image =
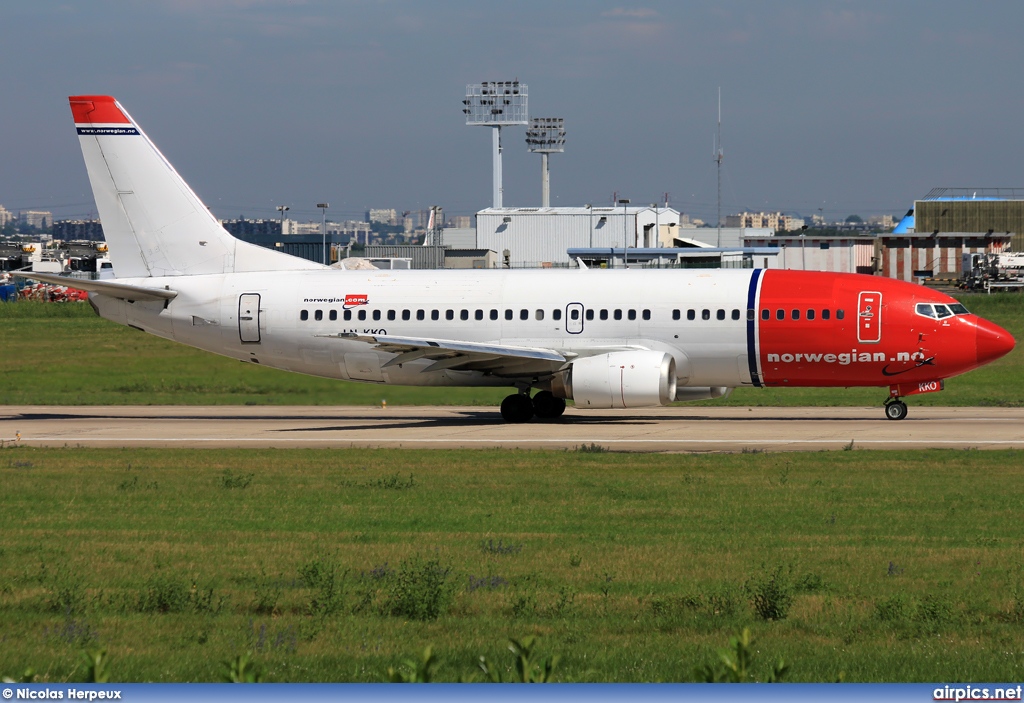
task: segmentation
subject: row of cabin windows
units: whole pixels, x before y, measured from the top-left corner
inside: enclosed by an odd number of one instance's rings
[[[818,313],[815,309],[808,309],[804,312],[799,309],[792,309],[788,312],[792,320],[799,320],[802,316],[808,320],[815,320]],[[715,319],[722,321],[727,320],[727,316],[736,322],[741,319],[741,311],[733,308],[730,313],[723,309],[718,309],[714,314]],[[712,320],[712,311],[708,309],[702,309],[700,313],[701,320]],[[820,314],[820,320],[831,320],[831,309],[821,309]],[[697,319],[697,310],[689,308],[686,312],[686,319],[690,321]],[[787,316],[787,311],[783,309],[776,309],[775,314],[776,320],[784,320]],[[761,320],[771,320],[771,310],[761,309]],[[682,319],[682,311],[677,309],[673,311],[672,320],[678,320]],[[746,319],[751,322],[754,318],[755,311],[749,308],[746,312]],[[838,309],[836,313],[836,319],[840,320],[844,319],[844,310]]]
[[[622,320],[624,315],[627,320],[637,320],[638,312],[633,309],[600,309],[596,314],[599,320]],[[793,320],[815,320],[819,312],[814,309],[790,309],[788,315]],[[386,320],[393,321],[397,319],[408,321],[413,318],[413,311],[407,310],[386,310]],[[735,308],[728,312],[724,309],[717,309],[714,314],[715,319],[723,321],[728,317],[735,321],[741,320],[741,311]],[[349,321],[353,319],[364,321],[368,319],[368,310],[360,309],[353,314],[353,310],[342,310],[342,320]],[[375,321],[380,321],[385,312],[378,309],[369,311],[369,317]],[[427,319],[427,310],[420,309],[415,311],[415,319],[419,321]],[[687,309],[685,319],[692,321],[697,319],[697,309]],[[471,316],[479,321],[485,319],[484,309],[476,309]],[[574,321],[580,319],[580,309],[574,308],[569,311],[569,318]],[[775,312],[776,320],[787,319],[787,310],[779,308]],[[456,310],[449,309],[444,311],[444,320],[455,320]],[[826,308],[820,311],[820,320],[831,320],[831,310]],[[430,320],[436,321],[441,319],[441,310],[429,310]],[[535,309],[533,319],[540,321],[545,319],[545,310]],[[462,309],[459,313],[459,320],[470,321],[470,310]],[[712,310],[702,309],[700,315],[702,320],[712,320]],[[529,320],[531,312],[527,309],[520,309],[519,320]],[[323,311],[318,309],[313,311],[313,319],[320,322],[324,319]],[[515,316],[513,309],[504,309],[504,320],[513,320]],[[771,320],[771,309],[761,309],[761,320]],[[562,310],[556,309],[551,312],[551,318],[556,321],[561,320]],[[588,308],[584,314],[586,320],[590,321],[595,319],[595,311]],[[328,319],[335,322],[338,318],[338,310],[328,310]],[[652,319],[650,310],[645,309],[639,312],[644,321]],[[499,320],[499,310],[491,309],[488,316],[490,320]],[[682,310],[673,309],[672,320],[682,320]],[[309,310],[300,310],[300,318],[303,322],[309,319]],[[844,320],[844,310],[838,308],[835,312],[837,320]],[[754,310],[747,309],[746,320],[754,320]]]
[[[346,309],[342,311],[342,320],[347,321],[355,320],[364,321],[368,318],[378,322],[384,318],[390,321],[400,319],[406,321],[414,318],[419,321],[427,320],[428,311],[421,309],[413,311],[407,309],[399,311],[393,310],[382,311],[378,309],[370,311],[363,309],[355,311]],[[638,312],[633,309],[626,310],[618,309],[610,310],[601,308],[596,315],[601,320],[620,320],[624,317],[629,320],[637,320]],[[459,320],[468,321],[472,318],[479,321],[485,319],[485,311],[479,308],[474,311],[463,309],[458,312]],[[568,317],[573,321],[581,319],[581,312],[577,307],[569,310]],[[440,320],[442,313],[439,309],[429,310],[429,319],[433,321]],[[545,309],[536,309],[533,313],[533,319],[540,321],[545,319]],[[520,309],[518,318],[525,321],[531,318],[530,309]],[[456,311],[448,308],[444,313],[444,320],[456,320]],[[505,308],[503,318],[510,321],[515,319],[515,310]],[[553,309],[551,313],[551,319],[557,321],[562,319],[562,309]],[[320,321],[324,320],[324,310],[313,310],[313,320]],[[338,311],[333,309],[328,311],[328,319],[333,322],[339,319]],[[491,320],[499,320],[499,310],[491,309],[487,316]],[[586,320],[595,320],[595,310],[587,309],[584,314]],[[651,310],[645,309],[639,313],[643,320],[651,320]],[[308,321],[311,313],[303,308],[300,312],[300,320]]]

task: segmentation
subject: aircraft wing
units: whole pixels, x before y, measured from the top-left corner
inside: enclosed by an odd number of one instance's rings
[[[395,357],[384,364],[383,368],[394,366],[420,359],[427,359],[435,362],[422,370],[426,372],[446,369],[486,371],[499,376],[524,376],[553,373],[561,369],[575,355],[561,353],[550,349],[490,344],[451,340],[343,333],[342,334],[317,336],[352,340],[374,344],[377,350],[395,353]]]
[[[11,272],[13,276],[87,291],[127,300],[170,300],[177,296],[177,291],[159,288],[150,288],[119,283],[109,280],[93,280],[72,278],[60,275],[34,272]]]

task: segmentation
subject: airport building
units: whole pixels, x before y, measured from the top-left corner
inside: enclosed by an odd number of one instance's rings
[[[504,265],[507,250],[507,265],[512,268],[569,266],[571,262],[568,253],[569,248],[643,248],[672,247],[672,241],[679,233],[679,212],[671,208],[659,207],[631,207],[627,205],[615,207],[539,208],[488,208],[477,213],[476,242],[473,248],[494,251],[501,257]]]

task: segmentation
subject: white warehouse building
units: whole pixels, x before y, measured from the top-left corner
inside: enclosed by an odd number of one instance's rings
[[[673,246],[673,239],[679,236],[679,211],[664,207],[593,207],[528,208],[488,208],[477,213],[476,248],[494,250],[502,262],[507,250],[509,265],[513,268],[567,266],[571,263],[567,252],[568,248],[603,247],[653,248]]]

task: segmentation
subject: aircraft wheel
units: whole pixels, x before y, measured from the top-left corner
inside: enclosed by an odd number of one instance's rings
[[[898,399],[885,405],[885,413],[888,420],[903,420],[907,415],[908,409],[906,404]]]
[[[532,401],[534,412],[538,418],[545,419],[554,419],[561,416],[564,413],[566,406],[564,399],[555,397],[550,391],[540,391],[534,396]]]
[[[511,423],[524,423],[529,421],[534,416],[534,406],[528,395],[517,393],[506,397],[501,403],[500,410],[502,416],[505,421]]]

